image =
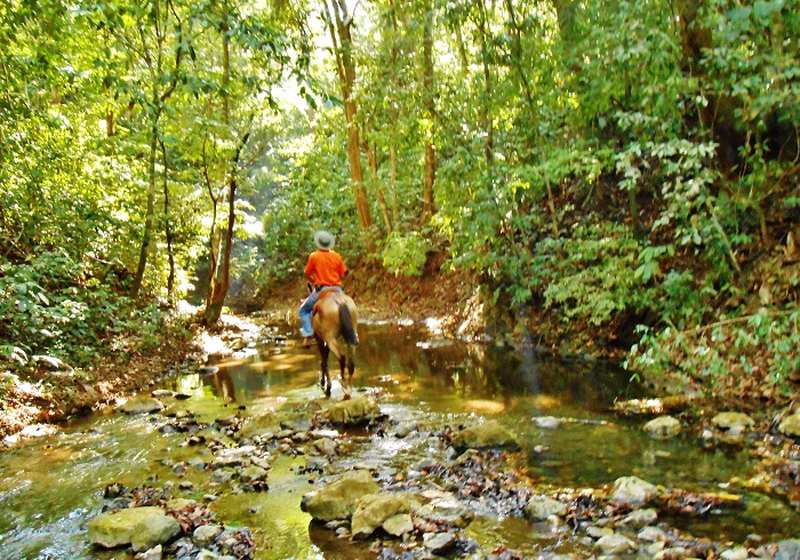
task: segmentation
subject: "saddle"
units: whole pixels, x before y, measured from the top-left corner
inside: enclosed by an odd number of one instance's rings
[[[344,293],[341,288],[333,287],[325,287],[320,290],[320,294],[317,301],[314,305],[312,312],[312,316],[318,313],[318,307],[323,301],[323,300],[334,295]]]

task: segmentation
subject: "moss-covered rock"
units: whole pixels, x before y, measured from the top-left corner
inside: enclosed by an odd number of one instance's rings
[[[567,507],[564,503],[544,495],[538,495],[531,498],[525,508],[526,517],[535,521],[545,520],[552,516],[564,516],[567,512]]]
[[[163,509],[158,507],[139,507],[125,509],[114,512],[102,514],[92,519],[88,525],[88,535],[91,543],[107,548],[112,548],[130,544],[134,551],[142,551],[167,542],[181,532],[180,526],[175,519],[167,515]]]
[[[119,409],[121,411],[128,414],[142,414],[156,412],[163,410],[164,406],[160,400],[150,397],[138,397],[125,402]]]
[[[382,416],[380,409],[376,402],[368,398],[361,397],[353,399],[333,403],[326,407],[322,412],[322,417],[326,420],[334,424],[348,426],[362,425],[378,419]]]
[[[353,514],[360,499],[365,495],[376,494],[379,490],[378,484],[373,480],[370,472],[365,470],[359,470],[344,474],[337,480],[318,490],[313,491],[304,495],[301,502],[301,510],[310,514],[314,519],[327,522],[329,521],[349,519]]]
[[[462,430],[456,434],[453,440],[453,444],[457,449],[462,450],[471,448],[476,449],[498,447],[519,448],[519,443],[515,435],[497,421],[492,420],[469,427]]]
[[[744,431],[753,427],[755,423],[751,417],[743,413],[737,412],[720,412],[712,418],[712,422],[715,427],[721,430],[727,430]]]
[[[800,413],[796,413],[782,420],[779,426],[779,431],[783,434],[790,437],[800,438]]]
[[[614,502],[630,505],[640,505],[646,503],[655,498],[658,494],[658,490],[656,486],[646,481],[634,476],[618,478],[615,482],[611,494],[610,499]]]
[[[370,536],[377,528],[382,526],[388,519],[398,514],[408,514],[419,502],[412,494],[390,493],[381,493],[364,496],[360,499],[352,516],[351,531],[354,538],[365,538]]]
[[[665,415],[667,416],[660,416],[646,423],[642,429],[650,435],[650,436],[659,439],[667,439],[675,436],[681,432],[681,425],[679,420],[671,416]]]

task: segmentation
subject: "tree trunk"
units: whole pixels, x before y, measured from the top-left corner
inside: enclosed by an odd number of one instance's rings
[[[224,249],[221,262],[217,261],[215,273],[210,273],[210,281],[204,314],[204,324],[208,326],[214,325],[219,319],[229,287],[230,275],[230,264],[235,226],[235,200],[237,187],[238,167],[240,155],[249,138],[249,131],[242,137],[232,160],[228,175],[228,220],[225,237],[222,241]],[[230,110],[228,86],[230,79],[230,51],[226,13],[223,24],[223,98],[223,118],[226,125],[230,127]],[[214,234],[212,230],[212,253],[214,249]],[[216,215],[216,203],[214,210]]]
[[[428,3],[428,11],[425,17],[423,33],[423,65],[422,80],[424,103],[430,125],[426,133],[423,191],[423,201],[422,216],[431,217],[436,211],[434,199],[434,186],[436,170],[436,151],[433,143],[435,114],[435,101],[433,63],[433,44],[432,29],[433,7]]]
[[[209,236],[209,254],[208,285],[205,300],[205,305],[207,309],[211,301],[212,287],[215,281],[218,263],[220,237],[216,228],[218,204],[218,197],[215,195],[208,171],[208,163],[206,158],[205,145],[204,142],[202,151],[203,163],[203,174],[209,196],[212,203],[212,218]]]
[[[728,177],[734,177],[739,163],[738,152],[744,141],[744,135],[736,128],[735,100],[727,95],[708,95],[708,104],[700,109],[700,119],[703,125],[709,128],[714,140],[718,143],[717,153],[721,170]],[[679,30],[684,55],[683,59],[684,71],[701,81],[709,81],[702,66],[703,51],[713,46],[711,30],[706,27],[700,18],[699,9],[701,5],[693,0],[675,0]]]
[[[114,115],[113,110],[109,110],[106,114],[105,120],[106,126],[106,131],[107,137],[111,137],[115,134],[114,127]]]
[[[208,326],[215,324],[219,319],[229,286],[230,268],[235,221],[235,198],[237,186],[236,173],[235,170],[230,174],[228,196],[228,220],[224,242],[224,250],[219,268],[219,272],[211,289],[204,315],[204,323]]]
[[[486,133],[486,137],[484,147],[484,154],[487,165],[491,166],[493,162],[493,118],[491,113],[492,85],[492,76],[490,66],[490,54],[486,34],[487,34],[488,16],[486,12],[486,7],[483,0],[476,0],[479,9],[478,24],[478,36],[480,45],[484,80],[484,98],[482,102],[481,115],[482,124]]]
[[[231,259],[235,228],[235,203],[237,187],[238,169],[241,153],[245,147],[250,136],[249,130],[242,137],[232,160],[228,176],[228,221],[224,241],[224,250],[215,280],[209,287],[210,292],[204,314],[204,323],[208,326],[215,324],[219,319],[229,287]]]
[[[154,114],[151,129],[150,153],[149,164],[149,185],[146,206],[145,223],[137,268],[132,289],[132,297],[137,297],[140,291],[143,281],[151,239],[154,216],[155,195],[156,191],[156,175],[155,166],[158,137],[158,116]]]
[[[461,23],[457,22],[455,26],[455,36],[456,38],[462,74],[466,76],[468,74],[469,64],[467,53],[465,45],[461,28]]]
[[[378,176],[378,161],[375,148],[365,143],[365,147],[367,154],[373,182],[377,196],[379,206],[387,234],[391,234],[393,230],[392,221],[391,221],[383,187]]]
[[[397,156],[395,147],[391,146],[389,154],[390,156],[390,180],[392,200],[392,218],[394,224],[399,224],[399,209],[397,191]]]
[[[356,120],[357,108],[353,95],[353,89],[356,77],[355,64],[352,55],[352,37],[350,29],[352,22],[352,16],[347,13],[344,0],[331,0],[332,9],[335,19],[335,26],[327,0],[324,3],[323,15],[330,34],[337,65],[337,72],[344,101],[348,144],[347,150],[357,211],[362,229],[367,231],[372,224],[372,220],[363,179],[363,175],[360,157],[360,134]]]
[[[528,105],[529,109],[533,111],[533,100],[530,85],[522,63],[522,40],[521,42],[522,31],[518,24],[512,0],[505,0],[506,9],[508,13],[511,30],[512,44],[512,60],[520,78]]]
[[[160,142],[163,166],[163,185],[164,207],[164,221],[169,267],[169,272],[167,285],[168,295],[171,300],[174,294],[174,284],[176,273],[175,262],[173,248],[173,235],[171,227],[169,208],[168,167],[166,147],[163,141]]]

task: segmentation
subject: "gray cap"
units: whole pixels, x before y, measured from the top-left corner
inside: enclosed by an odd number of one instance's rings
[[[332,249],[335,244],[335,239],[332,234],[324,230],[319,230],[314,235],[314,240],[317,247],[321,249]]]

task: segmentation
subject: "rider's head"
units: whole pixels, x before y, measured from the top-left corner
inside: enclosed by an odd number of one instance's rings
[[[317,247],[321,250],[325,251],[329,250],[333,248],[335,244],[335,239],[332,234],[324,230],[318,230],[314,235],[314,241]]]

